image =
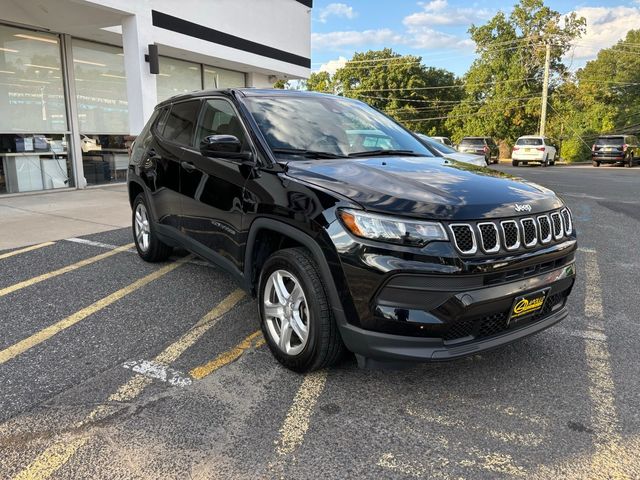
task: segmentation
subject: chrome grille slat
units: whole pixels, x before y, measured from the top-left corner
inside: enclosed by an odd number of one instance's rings
[[[572,233],[573,229],[572,219],[569,211],[567,208],[563,208],[560,213],[562,217],[564,229],[566,235],[570,235]]]
[[[480,243],[482,248],[484,252],[489,254],[498,252],[500,248],[499,232],[497,226],[492,222],[482,222],[477,224],[480,235]]]
[[[563,235],[563,228],[561,216],[559,212],[554,212],[550,215],[552,223],[553,236],[555,240],[559,240]]]
[[[550,219],[548,215],[542,215],[537,217],[538,224],[540,235],[540,241],[543,245],[551,242],[552,238],[552,234],[551,223]]]
[[[518,227],[518,223],[514,220],[506,220],[500,222],[502,229],[504,246],[506,250],[510,251],[517,250],[520,246],[521,243],[520,238],[520,230]]]
[[[461,223],[457,224],[452,224],[449,226],[453,234],[453,237],[456,248],[462,253],[467,255],[471,255],[477,253],[477,245],[473,229],[470,224],[464,224]]]
[[[536,245],[538,236],[535,222],[534,222],[533,218],[525,218],[520,220],[520,223],[522,227],[522,236],[525,247],[530,248]]]

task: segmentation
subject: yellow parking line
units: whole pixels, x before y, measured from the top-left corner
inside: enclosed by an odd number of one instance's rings
[[[48,273],[43,274],[2,289],[0,289],[0,297],[16,291],[33,285],[48,279],[76,270],[80,268],[94,263],[114,255],[120,252],[130,249],[135,244],[128,244],[90,258],[85,259],[73,264],[61,268]]]
[[[310,419],[318,399],[323,390],[326,383],[327,375],[326,369],[307,374],[298,390],[280,431],[280,438],[277,443],[276,451],[281,455],[291,454],[303,443],[304,437],[308,429]]]
[[[13,479],[17,480],[42,480],[49,477],[70,460],[71,457],[91,439],[86,435],[67,441],[61,440],[54,443],[37,456],[35,460]],[[219,304],[207,314],[190,330],[155,357],[155,362],[172,362],[176,360],[205,333],[216,324],[219,319],[236,305],[244,296],[244,292],[238,289],[231,293]],[[99,406],[89,413],[85,419],[78,423],[77,428],[105,418],[118,409],[117,403],[130,402],[140,395],[153,380],[147,377],[137,374],[108,397],[107,404]]]
[[[265,343],[264,338],[261,338],[261,331],[256,331],[248,336],[235,347],[221,354],[211,361],[203,365],[194,368],[189,372],[191,377],[198,380],[202,379],[220,368],[234,361],[242,355],[245,351],[253,346],[257,348]]]
[[[0,351],[0,365],[8,361],[50,338],[60,332],[76,324],[91,315],[101,310],[122,298],[177,268],[191,257],[185,257],[176,262],[165,266],[154,272],[111,294],[97,301],[90,305],[58,322],[43,329],[31,336],[5,349]]]
[[[47,242],[35,245],[34,245],[21,249],[12,251],[4,254],[0,254],[0,260],[7,258],[24,253],[38,249],[55,244],[55,242]]]
[[[585,351],[590,383],[589,390],[590,398],[593,405],[592,414],[592,423],[595,433],[595,452],[591,464],[592,471],[596,472],[604,478],[630,478],[624,473],[625,458],[620,431],[620,425],[615,398],[615,387],[612,376],[611,358],[606,340],[585,339]],[[604,313],[600,280],[600,274],[597,259],[597,251],[585,251],[586,258],[585,263],[586,286],[584,312],[590,327],[597,330],[604,330]]]

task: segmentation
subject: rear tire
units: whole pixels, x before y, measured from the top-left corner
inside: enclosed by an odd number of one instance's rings
[[[166,260],[172,252],[172,248],[164,243],[158,238],[155,226],[151,218],[144,193],[140,193],[136,198],[133,205],[132,218],[132,227],[135,244],[139,255],[142,259],[148,262],[160,262]]]
[[[625,167],[632,168],[634,163],[634,158],[632,154],[628,156],[628,159],[626,163],[625,162]]]
[[[545,156],[545,157],[541,165],[543,166],[541,167],[547,167],[549,163],[548,156]]]
[[[269,257],[262,268],[258,290],[258,303],[262,332],[273,355],[283,366],[300,373],[308,372],[328,367],[335,364],[341,357],[345,350],[317,264],[309,252],[303,248],[291,248],[278,251]]]
[[[515,160],[512,160],[512,165],[513,167],[517,167],[519,166],[519,162]]]
[[[594,160],[592,162],[592,166],[595,167],[600,167],[600,162],[598,162]]]

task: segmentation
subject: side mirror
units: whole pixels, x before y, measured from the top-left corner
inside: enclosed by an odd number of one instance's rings
[[[242,145],[239,139],[232,135],[210,135],[203,139],[200,144],[200,148],[201,154],[224,157],[227,154],[236,154],[240,152]]]
[[[207,156],[230,159],[236,160],[242,162],[250,162],[254,159],[252,153],[248,151],[242,152],[242,143],[238,138],[233,135],[225,135],[211,135],[204,138],[200,144],[200,151],[203,155]]]

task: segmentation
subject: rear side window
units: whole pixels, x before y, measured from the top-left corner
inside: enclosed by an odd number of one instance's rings
[[[200,105],[200,100],[195,100],[174,104],[171,109],[166,120],[166,124],[164,129],[163,136],[166,140],[185,145],[191,146]]]
[[[141,160],[143,155],[147,150],[152,139],[151,128],[158,118],[160,114],[160,110],[155,110],[147,123],[141,132],[137,137],[132,147],[131,160],[134,163],[139,163]]]
[[[624,143],[624,137],[618,136],[616,137],[599,137],[596,141],[596,145],[607,145],[622,146]]]
[[[543,140],[539,138],[521,138],[517,140],[516,145],[531,146],[536,146],[543,145]]]

